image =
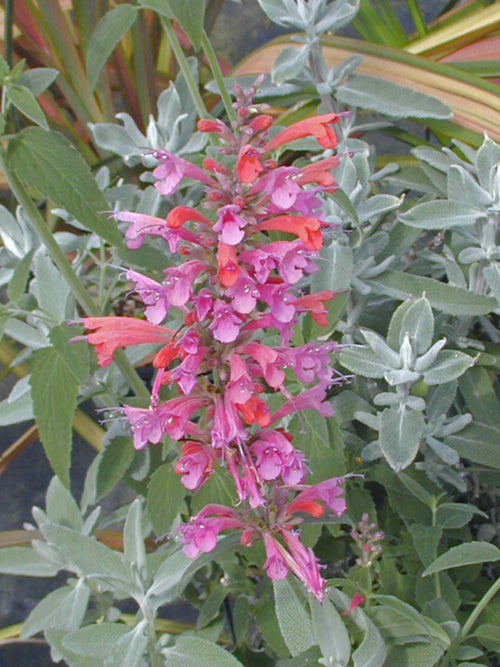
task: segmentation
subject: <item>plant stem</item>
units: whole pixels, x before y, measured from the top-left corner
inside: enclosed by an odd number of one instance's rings
[[[9,169],[7,162],[7,157],[4,149],[0,146],[0,168],[4,173],[9,185],[17,200],[24,210],[29,221],[39,235],[52,260],[67,282],[77,301],[87,315],[95,317],[100,315],[97,307],[76,274],[67,258],[53,237],[38,209],[31,199],[23,185],[14,172]],[[144,398],[149,398],[149,393],[139,376],[122,351],[120,350],[115,353],[115,360],[122,373],[130,386],[137,396]]]
[[[229,121],[236,121],[236,115],[232,105],[231,99],[228,93],[225,85],[223,76],[216,54],[205,30],[204,29],[202,37],[202,46],[208,61],[210,68],[218,86],[220,96],[221,96]]]
[[[180,69],[184,76],[194,102],[198,115],[202,118],[209,116],[208,112],[199,91],[198,86],[193,76],[185,55],[175,33],[170,20],[163,16],[160,17],[162,26],[168,38]]]
[[[489,589],[478,603],[457,635],[450,645],[443,661],[440,667],[447,667],[453,659],[456,651],[464,640],[465,640],[473,626],[488,604],[500,590],[500,577]]]

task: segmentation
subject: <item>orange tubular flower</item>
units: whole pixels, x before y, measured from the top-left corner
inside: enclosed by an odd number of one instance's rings
[[[257,225],[256,229],[260,231],[278,231],[293,234],[299,237],[306,247],[311,250],[320,250],[323,245],[323,241],[322,234],[320,230],[321,224],[319,220],[313,218],[297,216],[280,215],[265,221]]]
[[[334,292],[326,291],[317,293],[297,298],[294,304],[297,310],[310,312],[313,319],[320,327],[328,327],[328,311],[323,302],[331,301],[335,299],[336,295]]]
[[[321,186],[326,190],[331,191],[337,187],[335,179],[330,170],[338,167],[340,163],[338,156],[335,156],[318,162],[309,164],[300,171],[302,172],[295,177],[295,181],[301,186],[308,184],[315,183]]]
[[[267,143],[265,150],[270,151],[296,140],[312,136],[314,136],[320,145],[326,149],[331,149],[337,147],[338,141],[334,131],[329,125],[338,123],[340,119],[338,115],[334,113],[330,113],[320,116],[312,117],[296,123],[287,128]]]
[[[255,148],[249,145],[244,145],[239,152],[236,170],[238,178],[242,183],[249,184],[254,182],[263,170],[263,167],[260,160],[260,154]]]
[[[92,317],[82,319],[86,331],[91,331],[86,336],[73,338],[75,341],[84,339],[95,348],[99,365],[105,367],[111,364],[114,352],[118,349],[140,344],[164,343],[171,341],[174,332],[162,326],[134,318],[122,317]]]
[[[227,245],[221,242],[218,246],[218,253],[219,279],[222,285],[227,288],[234,286],[238,279],[240,274],[240,268],[238,264],[236,252],[234,246]]]
[[[212,225],[210,220],[192,208],[183,206],[177,206],[170,211],[167,217],[167,226],[171,229],[178,229],[188,222],[200,222],[210,226]]]

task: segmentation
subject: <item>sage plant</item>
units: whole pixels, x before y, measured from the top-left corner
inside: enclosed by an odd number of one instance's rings
[[[324,597],[325,582],[313,551],[301,544],[299,527],[305,514],[318,519],[327,509],[339,518],[345,511],[342,477],[307,485],[308,463],[286,428],[287,418],[309,408],[328,418],[333,412],[326,398],[328,388],[344,379],[332,369],[331,356],[339,347],[335,342],[292,344],[299,317],[309,314],[319,326],[327,327],[327,303],[335,298],[334,292],[307,293],[303,279],[317,271],[316,261],[323,244],[323,232],[329,227],[322,215],[321,194],[337,188],[332,172],[339,162],[335,156],[300,167],[278,165],[273,152],[296,140],[314,136],[323,149],[334,149],[338,143],[333,127],[340,119],[334,112],[301,121],[275,134],[271,116],[254,103],[255,87],[245,94],[237,87],[234,107],[237,119],[230,127],[219,120],[200,120],[198,129],[214,138],[201,168],[167,151],[154,152],[158,165],[153,172],[158,192],[167,199],[176,192],[185,178],[200,182],[206,190],[200,207],[174,206],[165,219],[128,211],[116,213],[116,219],[128,225],[126,236],[129,248],[139,248],[147,236],[162,239],[181,262],[165,270],[163,283],[129,269],[126,275],[145,307],[145,320],[126,317],[84,318],[87,341],[95,347],[100,366],[109,366],[116,349],[143,343],[162,345],[153,360],[155,374],[149,407],[123,406],[123,414],[130,424],[136,450],[160,443],[166,435],[181,445],[175,469],[185,487],[195,494],[207,481],[218,464],[232,477],[239,501],[235,508],[209,504],[179,530],[185,553],[191,557],[213,550],[222,531],[239,531],[245,547],[262,538],[267,558],[263,567],[272,580],[284,579],[291,570],[320,602]],[[165,325],[174,309],[183,320],[175,330]],[[171,396],[164,400],[165,386],[171,389]]]

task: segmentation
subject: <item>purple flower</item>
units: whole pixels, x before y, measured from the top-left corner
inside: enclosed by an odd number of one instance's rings
[[[152,174],[157,180],[155,186],[158,192],[164,196],[168,196],[176,192],[182,179],[187,178],[199,181],[208,185],[215,185],[215,181],[208,176],[203,170],[188,161],[178,157],[167,151],[158,151],[154,153],[154,157],[162,162],[155,169]]]
[[[232,298],[232,306],[235,311],[242,314],[247,314],[251,312],[256,308],[257,300],[260,294],[254,282],[248,276],[241,276],[234,286],[226,290],[226,295]]]
[[[294,305],[295,297],[287,291],[287,285],[266,284],[261,289],[261,299],[270,306],[272,317],[279,321],[286,323],[291,322],[295,314],[295,309]]]
[[[155,324],[159,324],[164,321],[168,313],[170,306],[168,298],[168,291],[164,286],[149,278],[132,270],[128,270],[126,274],[126,279],[136,283],[135,290],[139,295],[141,299],[146,306],[145,313],[147,320]]]
[[[244,442],[248,435],[243,428],[241,420],[234,405],[227,395],[223,397],[219,395],[216,399],[213,421],[213,427],[211,433],[211,445],[217,449],[227,449],[232,443],[240,444]]]

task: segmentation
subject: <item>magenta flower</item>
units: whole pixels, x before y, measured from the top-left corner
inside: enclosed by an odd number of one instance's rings
[[[239,326],[241,321],[230,306],[225,304],[222,300],[217,300],[214,304],[212,316],[212,320],[208,327],[213,333],[214,338],[221,343],[231,343],[235,341],[239,334]]]

